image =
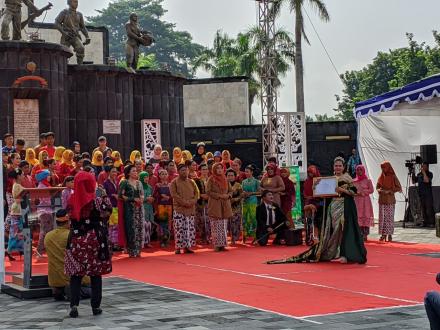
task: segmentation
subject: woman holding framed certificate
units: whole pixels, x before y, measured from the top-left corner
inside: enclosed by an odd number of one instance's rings
[[[334,177],[319,179],[315,180],[314,196],[326,198],[327,211],[324,214],[324,218],[321,227],[319,242],[314,245],[308,250],[296,256],[280,260],[269,261],[268,264],[311,262],[338,260],[342,263],[352,262],[364,264],[367,260],[366,256],[367,252],[365,248],[362,235],[358,223],[356,207],[354,200],[356,193],[356,188],[353,184],[353,180],[348,174],[344,173],[344,159],[338,156],[334,161]],[[319,191],[319,195],[315,194]]]

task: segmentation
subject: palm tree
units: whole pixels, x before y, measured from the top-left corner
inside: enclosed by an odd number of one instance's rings
[[[239,33],[235,39],[217,30],[214,40],[213,47],[205,50],[193,63],[193,69],[202,68],[211,73],[212,77],[246,76],[249,78],[249,107],[251,108],[260,90],[260,65],[259,56],[260,48],[268,42],[275,42],[277,53],[276,51],[277,70],[280,77],[284,76],[294,62],[294,46],[293,39],[288,32],[282,29],[277,30],[273,40],[266,41],[264,34],[256,26],[243,33]],[[278,78],[276,85],[281,86]]]
[[[305,112],[304,97],[304,68],[303,63],[302,42],[303,38],[309,45],[310,43],[304,30],[304,6],[307,4],[316,12],[322,21],[327,22],[330,20],[330,16],[327,10],[326,4],[321,0],[277,0],[273,10],[277,13],[280,13],[281,4],[285,2],[290,6],[290,11],[295,13],[295,66],[296,88],[296,94],[297,112]]]

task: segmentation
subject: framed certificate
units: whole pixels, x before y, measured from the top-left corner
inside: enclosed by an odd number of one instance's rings
[[[334,197],[338,196],[338,193],[336,193],[336,189],[338,186],[338,181],[337,177],[333,176],[334,177],[322,177],[314,178],[313,181],[313,196],[315,197],[319,197],[323,198],[328,197]]]

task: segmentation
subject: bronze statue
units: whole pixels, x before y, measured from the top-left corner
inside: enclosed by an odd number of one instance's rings
[[[0,17],[3,17],[1,28],[1,36],[2,40],[9,40],[10,38],[9,26],[12,22],[12,31],[13,29],[12,38],[14,40],[21,40],[21,30],[31,21],[42,14],[46,10],[50,9],[53,5],[50,3],[42,9],[38,9],[31,0],[5,0],[5,9],[1,12]],[[30,14],[28,18],[23,22],[21,20],[21,12],[22,2],[29,8]]]
[[[67,0],[67,3],[70,7],[61,11],[55,20],[55,26],[62,34],[60,43],[65,46],[68,47],[72,46],[76,54],[77,60],[77,64],[82,65],[85,54],[84,46],[90,43],[90,39],[84,22],[83,15],[77,11],[78,4],[78,0]],[[84,43],[82,42],[81,36],[79,32],[82,32],[86,39]]]
[[[141,31],[138,24],[138,17],[136,13],[131,13],[129,17],[129,21],[125,25],[127,35],[126,48],[126,55],[127,71],[134,72],[137,68],[138,61],[139,57],[139,45],[150,46],[154,41],[154,40],[150,33],[145,31]]]

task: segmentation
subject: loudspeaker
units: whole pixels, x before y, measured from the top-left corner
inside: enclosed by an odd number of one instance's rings
[[[420,148],[420,152],[423,162],[427,162],[429,164],[437,164],[437,145],[421,145]]]

